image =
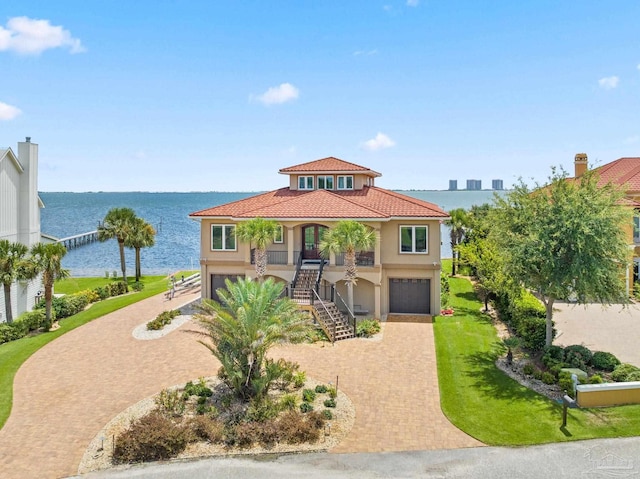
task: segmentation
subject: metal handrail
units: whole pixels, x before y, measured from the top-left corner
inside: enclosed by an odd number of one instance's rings
[[[303,257],[302,259],[302,252],[300,252],[297,259],[296,264],[296,269],[294,277],[292,283],[292,289],[295,288],[298,278],[299,273],[301,269]]]
[[[326,326],[321,320],[319,322],[331,340],[332,344],[335,342],[336,332],[336,323],[337,323],[335,319],[326,306],[323,301],[315,290],[312,290],[313,294],[324,310],[327,314],[332,320],[332,334],[329,334],[328,328]],[[314,308],[317,308],[316,303],[312,295],[312,304]]]
[[[350,309],[347,304],[339,293],[335,287],[335,283],[332,286],[332,296],[334,295],[343,305],[347,312],[349,323],[353,324],[353,333],[356,337],[356,319],[354,313]],[[337,305],[337,301],[333,301],[336,303]]]

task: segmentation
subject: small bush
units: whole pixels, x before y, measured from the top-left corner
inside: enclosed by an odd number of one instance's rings
[[[370,320],[363,320],[358,323],[356,327],[356,333],[358,337],[371,337],[380,332],[381,328],[379,320],[372,319]]]
[[[543,371],[537,368],[536,368],[533,373],[533,377],[537,380],[542,380],[543,375]]]
[[[534,373],[535,369],[535,367],[533,363],[529,362],[523,366],[523,373],[526,375],[531,375]]]
[[[298,398],[293,394],[284,394],[280,399],[279,408],[284,411],[288,411],[295,410],[298,406]]]
[[[191,431],[194,435],[196,440],[205,440],[211,443],[216,443],[221,442],[224,436],[224,426],[222,422],[210,416],[201,415],[191,418],[187,424],[187,429]]]
[[[629,381],[628,377],[633,373],[640,371],[640,368],[627,363],[623,363],[615,367],[614,371],[612,372],[611,377],[615,382],[624,382]]]
[[[544,349],[544,354],[542,358],[543,364],[548,368],[550,368],[557,364],[563,363],[564,359],[564,348],[560,346],[553,345]]]
[[[636,371],[634,371],[628,374],[627,377],[626,381],[640,381],[640,370]]]
[[[579,355],[580,360],[577,362],[584,362],[586,366],[586,364],[590,364],[593,354],[588,348],[582,345],[571,345],[564,348],[565,358],[565,362],[571,365],[571,359],[573,359]],[[571,366],[574,367],[579,367],[577,366]]]
[[[206,385],[204,378],[200,378],[197,384],[194,384],[191,380],[186,384],[184,388],[184,392],[187,396],[191,396],[195,395],[201,397],[210,397],[213,395],[213,391]]]
[[[81,296],[87,301],[87,304],[94,303],[100,300],[100,297],[98,293],[94,290],[84,290],[77,293],[76,294],[76,295]]]
[[[177,310],[162,311],[156,318],[152,320],[147,323],[147,330],[159,330],[172,322],[172,320],[181,313]]]
[[[161,412],[175,416],[181,415],[184,411],[186,406],[181,394],[178,390],[163,389],[155,398],[155,402]]]
[[[541,379],[543,383],[550,385],[555,383],[556,382],[556,378],[555,377],[552,373],[548,372],[543,372],[542,375]]]
[[[540,351],[545,347],[546,339],[546,319],[537,317],[526,317],[521,319],[516,331],[519,337],[521,338],[523,347],[532,351]],[[553,329],[552,337],[555,337],[555,329]]]
[[[330,408],[334,408],[336,407],[336,403],[335,399],[332,398],[325,400],[324,403],[323,403],[325,407]]]
[[[324,418],[321,414],[313,412],[304,415],[294,412],[286,412],[278,419],[278,424],[280,431],[280,439],[285,442],[291,444],[297,444],[307,442],[313,442],[318,440],[320,435],[320,430],[324,425]]]
[[[114,464],[130,463],[170,459],[184,450],[188,442],[189,435],[184,428],[176,424],[168,417],[155,411],[135,421],[124,433],[117,437],[114,449],[113,460]]]
[[[569,377],[563,376],[558,380],[558,384],[561,390],[566,391],[567,391],[567,393],[570,397],[575,398],[575,394],[573,388],[573,382],[571,378]]]
[[[318,393],[326,393],[327,391],[327,386],[322,384],[315,386],[315,392]]]
[[[110,297],[109,288],[107,287],[96,287],[93,291],[97,294],[100,300],[104,300]]]
[[[137,292],[139,292],[143,290],[145,286],[144,283],[140,282],[141,281],[137,281],[132,284],[132,289]]]
[[[34,331],[38,329],[44,325],[46,318],[46,314],[44,310],[40,309],[36,309],[29,312],[22,313],[16,321],[22,323],[27,332]]]
[[[279,404],[267,398],[259,401],[254,399],[249,406],[246,415],[246,420],[252,422],[264,422],[278,416],[279,410]]]
[[[314,409],[313,405],[308,402],[304,402],[300,404],[300,411],[303,413],[308,413],[314,410]]]
[[[127,284],[121,281],[117,281],[119,282],[113,282],[107,285],[108,290],[110,296],[116,296],[124,294],[127,292]]]
[[[294,387],[298,389],[305,385],[306,379],[306,374],[303,370],[294,374],[293,381]]]
[[[316,393],[314,390],[310,389],[304,389],[302,395],[303,401],[309,403],[314,401],[316,397]]]
[[[614,370],[616,366],[620,364],[620,362],[617,357],[612,354],[608,352],[597,351],[593,353],[591,361],[591,365],[596,369],[610,372]]]
[[[588,383],[591,384],[599,384],[604,382],[602,377],[599,375],[595,374],[588,378]]]
[[[281,358],[274,362],[269,359],[274,369],[274,376],[275,378],[272,383],[273,387],[282,391],[287,391],[292,385],[298,388],[302,386],[296,386],[296,376],[299,372],[299,364],[291,361],[287,361]]]
[[[23,337],[27,334],[27,330],[26,325],[21,322],[17,321],[9,324],[7,323],[0,323],[0,344],[1,344],[19,339]]]
[[[327,393],[329,394],[330,398],[335,399],[337,396],[337,391],[335,387],[331,386],[329,388],[328,386]]]

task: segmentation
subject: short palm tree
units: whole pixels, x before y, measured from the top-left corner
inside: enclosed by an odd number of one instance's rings
[[[266,248],[273,242],[278,226],[276,221],[257,217],[250,220],[238,224],[236,228],[236,235],[241,241],[250,243],[255,246],[255,263],[256,277],[260,282],[266,273],[268,261]]]
[[[457,267],[460,259],[460,254],[457,247],[462,243],[469,221],[467,212],[462,208],[457,208],[449,211],[450,219],[446,220],[445,223],[450,229],[450,241],[452,252],[452,275],[455,276]]]
[[[140,254],[141,248],[150,247],[154,245],[156,232],[152,225],[146,222],[144,219],[136,217],[132,223],[130,232],[125,241],[125,246],[135,249],[135,268],[136,282],[140,280],[141,276],[141,256]]]
[[[104,219],[102,224],[98,228],[98,240],[102,242],[115,238],[118,243],[120,255],[121,269],[126,290],[128,291],[126,272],[125,254],[124,249],[126,241],[131,232],[132,226],[136,217],[135,212],[130,208],[122,207],[120,208],[113,208],[109,210]]]
[[[353,313],[353,287],[357,281],[357,275],[356,254],[357,250],[370,250],[376,243],[376,235],[374,231],[363,224],[354,220],[341,220],[333,227],[326,231],[321,240],[319,247],[324,257],[328,257],[330,253],[344,253],[345,279],[347,287],[347,306]]]
[[[14,282],[19,279],[27,279],[23,273],[25,271],[23,267],[28,251],[28,247],[20,243],[14,243],[4,239],[0,241],[0,282],[3,286],[5,306],[5,315],[7,324],[13,322],[11,299],[11,287]]]
[[[44,290],[46,318],[45,329],[48,330],[52,322],[51,312],[52,304],[53,287],[56,280],[65,278],[69,276],[68,270],[62,268],[61,262],[67,251],[63,244],[57,243],[37,243],[31,247],[30,252],[31,256],[30,260],[33,264],[34,270],[42,274]]]
[[[275,379],[266,369],[266,353],[275,345],[288,342],[296,342],[302,340],[309,331],[310,323],[307,316],[298,309],[297,305],[288,298],[281,296],[284,286],[270,278],[262,282],[239,278],[237,282],[226,281],[226,289],[218,289],[219,303],[212,300],[203,300],[200,313],[195,316],[200,325],[204,327],[207,333],[199,333],[208,337],[209,341],[200,341],[222,364],[223,377],[239,398],[245,401],[264,398],[267,392],[271,381]]]

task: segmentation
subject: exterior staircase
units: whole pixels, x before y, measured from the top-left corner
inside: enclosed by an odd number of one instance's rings
[[[354,328],[349,322],[347,318],[338,308],[334,303],[328,301],[316,300],[313,305],[312,310],[313,315],[327,335],[332,343],[340,340],[349,339],[355,337]]]
[[[316,269],[300,269],[296,277],[295,283],[292,288],[292,295],[291,297],[296,303],[310,305],[311,303],[312,291],[318,279],[319,271]]]

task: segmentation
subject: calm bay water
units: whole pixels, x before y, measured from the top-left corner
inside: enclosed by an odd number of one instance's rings
[[[237,193],[209,192],[187,193],[110,192],[80,193],[44,192],[39,194],[46,206],[41,211],[41,229],[43,233],[59,238],[71,236],[94,230],[109,210],[114,207],[130,207],[141,217],[154,226],[157,231],[155,246],[141,250],[143,274],[168,274],[181,269],[199,269],[199,252],[200,230],[199,223],[188,218],[189,213],[237,200],[256,194],[251,192]],[[63,261],[63,266],[71,271],[72,276],[103,276],[106,271],[120,273],[118,245],[114,239],[103,243],[92,243],[69,251]],[[446,210],[457,208],[467,208],[492,201],[493,191],[434,191],[412,190],[400,193],[434,203]],[[446,227],[442,228],[442,257],[451,257],[451,252]],[[126,249],[127,272],[134,273],[134,251]]]

